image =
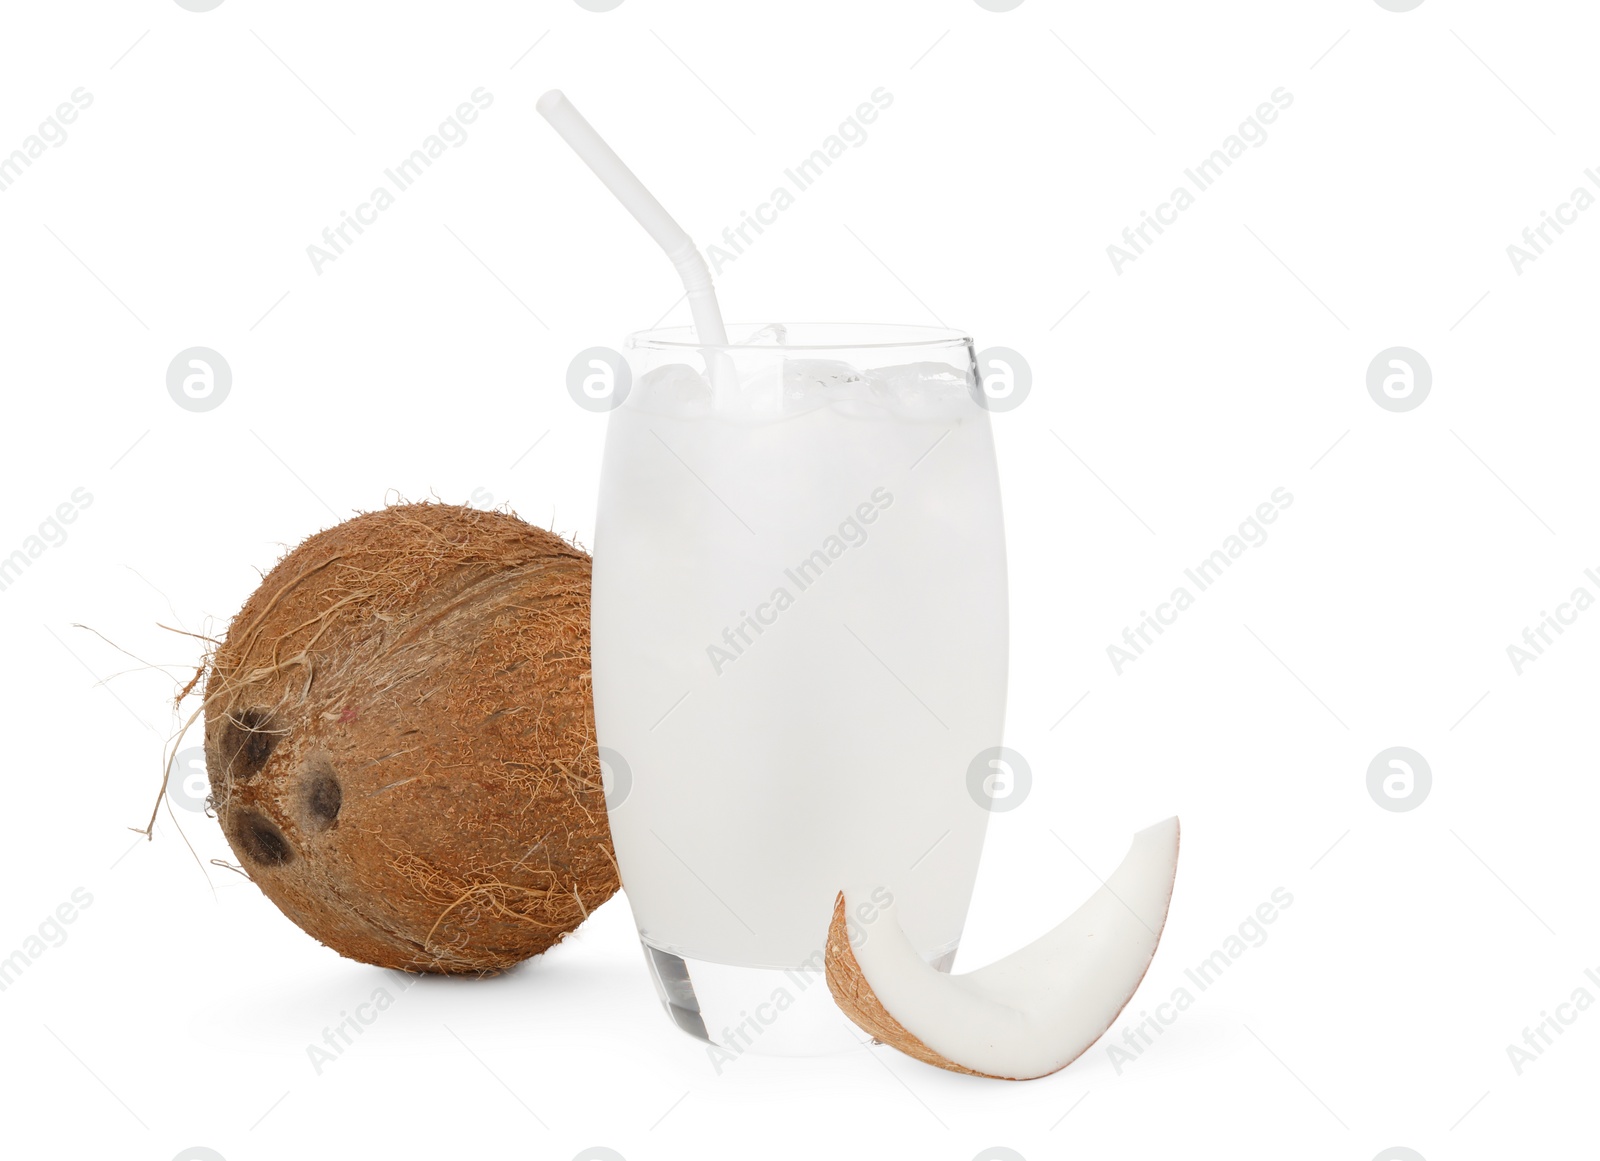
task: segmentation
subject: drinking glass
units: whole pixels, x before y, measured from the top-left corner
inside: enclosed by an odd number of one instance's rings
[[[730,1052],[812,1053],[855,1043],[822,978],[822,955],[836,893],[849,884],[891,893],[910,941],[932,965],[950,969],[973,889],[990,801],[973,780],[1000,743],[1006,693],[1008,618],[1002,511],[991,431],[970,338],[943,328],[846,324],[731,326],[746,341],[708,349],[686,328],[635,333],[626,343],[627,373],[608,421],[594,551],[592,634],[595,716],[616,858],[651,973],[667,1011],[681,1028]]]

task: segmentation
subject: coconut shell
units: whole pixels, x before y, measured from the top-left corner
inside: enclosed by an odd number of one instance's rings
[[[243,869],[288,918],[336,952],[370,964],[417,972],[478,973],[501,970],[553,946],[620,885],[609,836],[593,723],[589,653],[590,557],[578,548],[509,514],[438,504],[403,504],[362,515],[311,537],[278,562],[242,608],[210,660],[205,689],[205,752],[216,816]]]
[[[854,1024],[877,1040],[925,1063],[951,1071],[977,1076],[989,1076],[953,1062],[934,1050],[902,1025],[884,1006],[866,979],[852,950],[844,895],[841,891],[836,898],[824,953],[825,979],[836,1004]]]

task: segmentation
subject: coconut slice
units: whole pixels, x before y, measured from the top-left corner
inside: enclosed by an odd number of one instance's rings
[[[953,1071],[1005,1079],[1031,1079],[1054,1073],[1076,1059],[1111,1026],[1139,985],[1153,957],[1164,925],[1175,880],[1180,826],[1175,817],[1136,833],[1128,854],[1099,891],[1065,921],[1033,943],[978,971],[954,976],[939,972],[923,960],[901,929],[893,906],[848,889],[837,897],[825,951],[826,978],[836,1002],[855,1024],[876,1038],[924,1062]]]

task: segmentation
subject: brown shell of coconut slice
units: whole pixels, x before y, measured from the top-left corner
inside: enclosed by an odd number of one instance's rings
[[[868,893],[845,889],[837,898],[825,950],[825,976],[837,1004],[860,1029],[914,1058],[947,1070],[1003,1079],[1031,1079],[1055,1073],[1078,1057],[1108,1030],[1136,991],[1153,957],[1164,926],[1175,881],[1179,844],[1179,822],[1174,817],[1137,833],[1124,860],[1095,894],[1065,921],[1033,943],[975,972],[949,976],[926,963],[904,934],[892,903],[885,907],[859,907]]]

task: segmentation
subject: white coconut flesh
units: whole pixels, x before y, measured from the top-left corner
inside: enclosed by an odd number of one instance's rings
[[[827,946],[827,977],[836,1000],[855,1023],[879,1039],[939,1067],[999,1078],[1028,1079],[1055,1073],[1080,1055],[1111,1026],[1139,985],[1153,957],[1164,925],[1175,880],[1179,843],[1179,819],[1172,818],[1137,833],[1124,860],[1091,898],[1065,921],[1033,943],[977,971],[959,975],[941,973],[925,962],[904,934],[893,906],[869,902],[870,892],[847,889],[839,896]]]

